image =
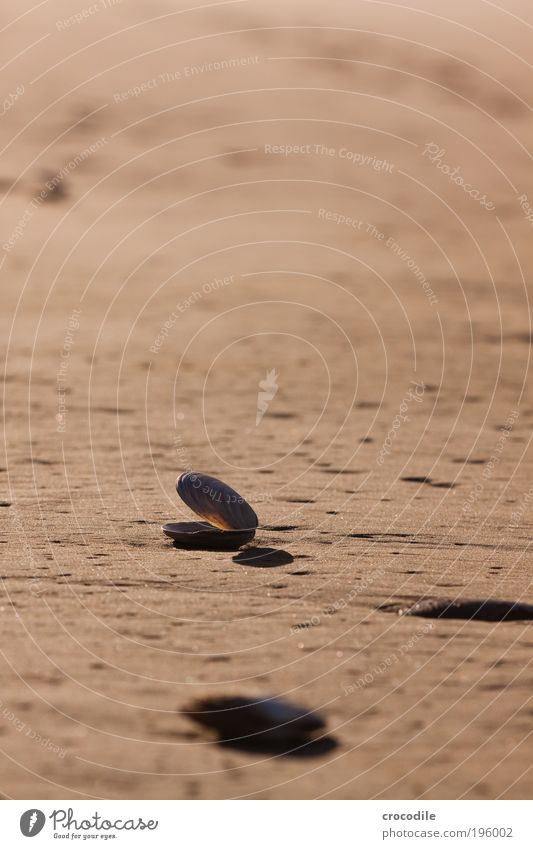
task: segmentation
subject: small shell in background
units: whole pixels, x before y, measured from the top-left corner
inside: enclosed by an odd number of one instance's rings
[[[404,615],[434,618],[472,620],[478,620],[492,622],[518,620],[533,620],[533,605],[521,602],[515,602],[496,599],[431,599],[417,603],[409,609],[403,611]]]
[[[444,619],[473,620],[491,622],[519,620],[526,620],[533,621],[533,605],[522,602],[516,602],[497,599],[465,599],[433,598],[423,600],[410,605],[405,605],[398,602],[379,606],[379,610],[404,616],[411,616]]]

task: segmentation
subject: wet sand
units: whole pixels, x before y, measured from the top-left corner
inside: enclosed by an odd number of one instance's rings
[[[433,3],[431,13],[399,3],[238,2],[215,5],[127,2],[81,7],[55,0],[36,8],[10,0],[2,5],[4,52],[0,187],[4,455],[0,462],[1,654],[0,737],[5,798],[531,798],[532,626],[526,621],[491,622],[397,616],[386,605],[412,605],[425,598],[499,599],[532,603],[530,538],[532,521],[529,280],[531,267],[531,68],[528,61],[533,14],[525,2],[508,2],[506,14],[484,3]],[[326,751],[258,754],[225,747],[179,711],[196,698],[272,695],[321,711],[336,745]],[[194,519],[177,497],[174,478],[190,467],[224,479],[250,501],[263,524],[246,553],[177,550],[161,532],[162,523]]]

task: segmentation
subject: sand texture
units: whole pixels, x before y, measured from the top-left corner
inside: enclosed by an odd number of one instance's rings
[[[0,458],[0,705],[1,793],[7,798],[531,798],[532,628],[530,622],[397,615],[422,599],[495,599],[533,603],[530,537],[532,528],[530,330],[533,191],[531,158],[532,8],[525,1],[429,3],[294,0],[203,3],[135,0],[89,4],[4,0],[0,13],[3,49],[0,178],[0,351],[5,370],[3,397],[4,456]],[[197,698],[278,696],[321,712],[327,724],[328,747],[282,753],[219,745],[215,736],[181,712]],[[195,519],[174,491],[176,476],[188,468],[224,479],[250,502],[262,523],[253,542],[241,551],[180,550],[162,535],[161,524]]]

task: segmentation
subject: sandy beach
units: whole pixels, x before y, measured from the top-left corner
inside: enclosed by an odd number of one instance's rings
[[[424,598],[495,599],[532,603],[530,534],[533,520],[530,302],[533,210],[530,48],[533,12],[526,0],[417,3],[351,0],[235,0],[207,3],[134,0],[36,4],[4,0],[0,17],[3,38],[0,179],[0,353],[4,364],[0,506],[1,613],[0,790],[5,799],[453,799],[531,798],[532,630],[529,620],[493,622],[397,615]],[[331,746],[317,752],[254,753],[223,745],[182,711],[197,698],[243,695],[259,699],[272,694],[322,713]],[[223,479],[246,498],[261,520],[255,540],[241,551],[181,550],[162,535],[161,524],[194,519],[175,491],[176,476],[189,468]]]

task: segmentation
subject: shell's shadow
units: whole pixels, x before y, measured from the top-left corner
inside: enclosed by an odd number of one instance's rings
[[[263,568],[272,568],[292,564],[294,559],[290,553],[282,549],[257,547],[250,547],[233,557],[233,562],[242,565]]]

